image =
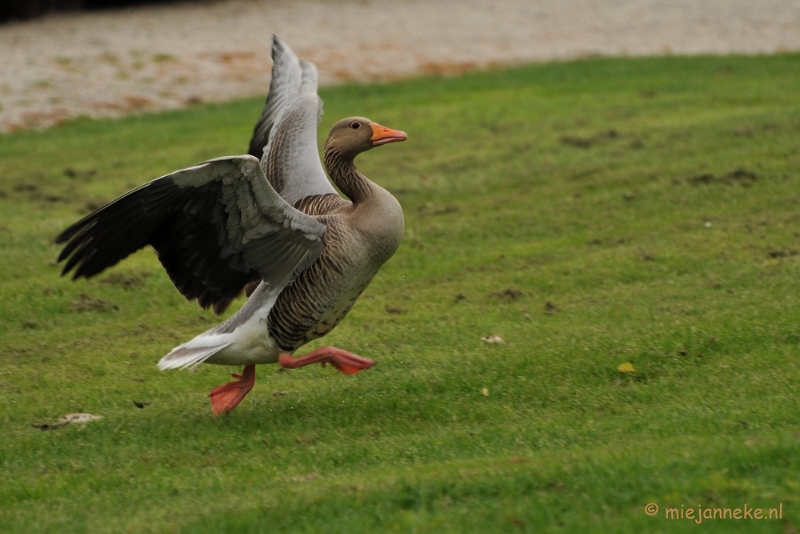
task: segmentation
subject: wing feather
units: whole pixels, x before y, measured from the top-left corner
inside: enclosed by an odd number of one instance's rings
[[[177,289],[189,300],[195,299],[205,308],[212,306],[218,314],[250,283],[260,279],[275,287],[283,286],[319,257],[324,247],[325,224],[289,205],[268,183],[258,160],[249,155],[217,159],[158,178],[118,198],[69,227],[56,238],[56,243],[67,243],[58,258],[59,262],[67,260],[62,275],[75,270],[73,278],[91,278],[146,245],[152,246]]]
[[[318,76],[316,67],[310,62],[300,61],[284,42],[273,35],[273,67],[270,88],[262,115],[255,127],[248,153],[260,159],[267,178],[275,190],[292,205],[306,196],[330,194],[336,194],[325,173],[320,160],[316,138],[317,128],[322,112],[322,101],[317,94]]]

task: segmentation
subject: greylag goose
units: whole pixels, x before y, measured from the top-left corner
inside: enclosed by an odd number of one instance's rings
[[[240,310],[225,321],[170,351],[158,364],[160,369],[193,368],[201,363],[244,366],[243,373],[233,375],[236,380],[213,389],[210,394],[214,416],[234,409],[254,386],[256,364],[276,363],[291,370],[312,363],[329,363],[347,375],[373,366],[373,361],[329,345],[297,358],[292,355],[299,347],[328,333],[341,321],[384,262],[392,256],[401,242],[404,226],[403,213],[396,198],[355,169],[354,157],[374,147],[407,139],[407,135],[361,117],[346,118],[333,125],[324,147],[324,162],[331,179],[350,200],[342,198],[328,181],[317,151],[316,129],[322,109],[317,92],[317,72],[314,64],[300,60],[274,35],[272,81],[263,113],[255,128],[249,155],[218,158],[160,177],[123,195],[64,230],[55,240],[65,245],[57,261],[67,260],[61,276],[74,269],[73,279],[93,277],[144,246],[151,245],[176,288],[187,299],[220,314],[249,284],[257,286]]]

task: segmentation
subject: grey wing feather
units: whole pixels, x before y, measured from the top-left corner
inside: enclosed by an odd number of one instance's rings
[[[316,135],[322,112],[322,102],[317,93],[318,77],[316,67],[310,62],[300,61],[284,42],[273,35],[273,65],[270,89],[262,116],[256,125],[248,153],[260,159],[267,178],[277,192],[292,205],[304,197],[313,195],[336,194],[325,173],[319,157]]]
[[[302,81],[302,68],[299,61],[285,43],[273,35],[272,55],[273,63],[270,87],[262,114],[254,129],[250,145],[249,154],[261,159],[265,148],[268,142],[271,130],[279,113],[290,99],[295,96]]]
[[[66,244],[57,261],[68,260],[62,274],[75,269],[74,277],[92,277],[144,246],[151,245],[178,290],[189,300],[195,299],[205,308],[211,306],[220,314],[246,285],[260,279],[275,287],[284,285],[319,257],[324,249],[325,224],[289,205],[267,182],[259,161],[250,155],[217,159],[158,178],[120,197],[69,227],[56,238],[56,242]]]
[[[299,211],[287,203],[268,183],[258,160],[250,156],[236,156],[213,159],[198,166],[169,175],[179,187],[203,185],[211,181],[216,181],[222,184],[220,197],[229,216],[227,220],[227,247],[233,252],[243,252],[246,264],[259,272],[262,280],[274,287],[282,286],[318,258],[324,248],[323,239],[327,226],[315,218]]]

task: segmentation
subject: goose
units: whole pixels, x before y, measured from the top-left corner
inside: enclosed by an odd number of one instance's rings
[[[318,75],[313,63],[299,60],[286,44],[273,35],[271,83],[264,110],[255,127],[248,154],[216,158],[157,178],[115,199],[64,230],[55,241],[65,243],[57,262],[66,261],[61,276],[74,270],[73,280],[93,277],[149,244],[178,291],[187,299],[220,314],[247,288],[249,298],[233,316],[170,351],[158,363],[159,369],[192,369],[202,363],[243,366],[242,374],[232,374],[235,380],[214,388],[209,395],[214,416],[232,411],[254,387],[256,365],[276,363],[288,370],[315,363],[329,364],[346,375],[373,367],[375,361],[329,345],[298,357],[293,353],[308,342],[326,335],[343,319],[380,268],[398,249],[405,229],[401,204],[387,191],[360,173],[353,162],[356,156],[375,147],[408,139],[406,133],[379,125],[364,117],[349,117],[333,124],[322,154],[328,174],[347,199],[334,189],[327,177],[318,153],[316,131],[323,105],[317,94]]]

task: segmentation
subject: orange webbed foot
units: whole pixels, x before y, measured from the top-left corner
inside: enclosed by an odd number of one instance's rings
[[[237,374],[231,375],[238,380],[213,388],[209,395],[214,416],[229,412],[234,409],[253,388],[255,380],[255,365],[246,365],[241,375]]]
[[[373,360],[366,358],[357,355],[332,346],[327,346],[316,350],[304,356],[295,358],[288,354],[281,354],[279,357],[279,363],[283,368],[290,369],[295,369],[309,364],[318,363],[325,365],[329,363],[338,370],[344,374],[351,375],[363,370],[368,369],[376,364]]]

